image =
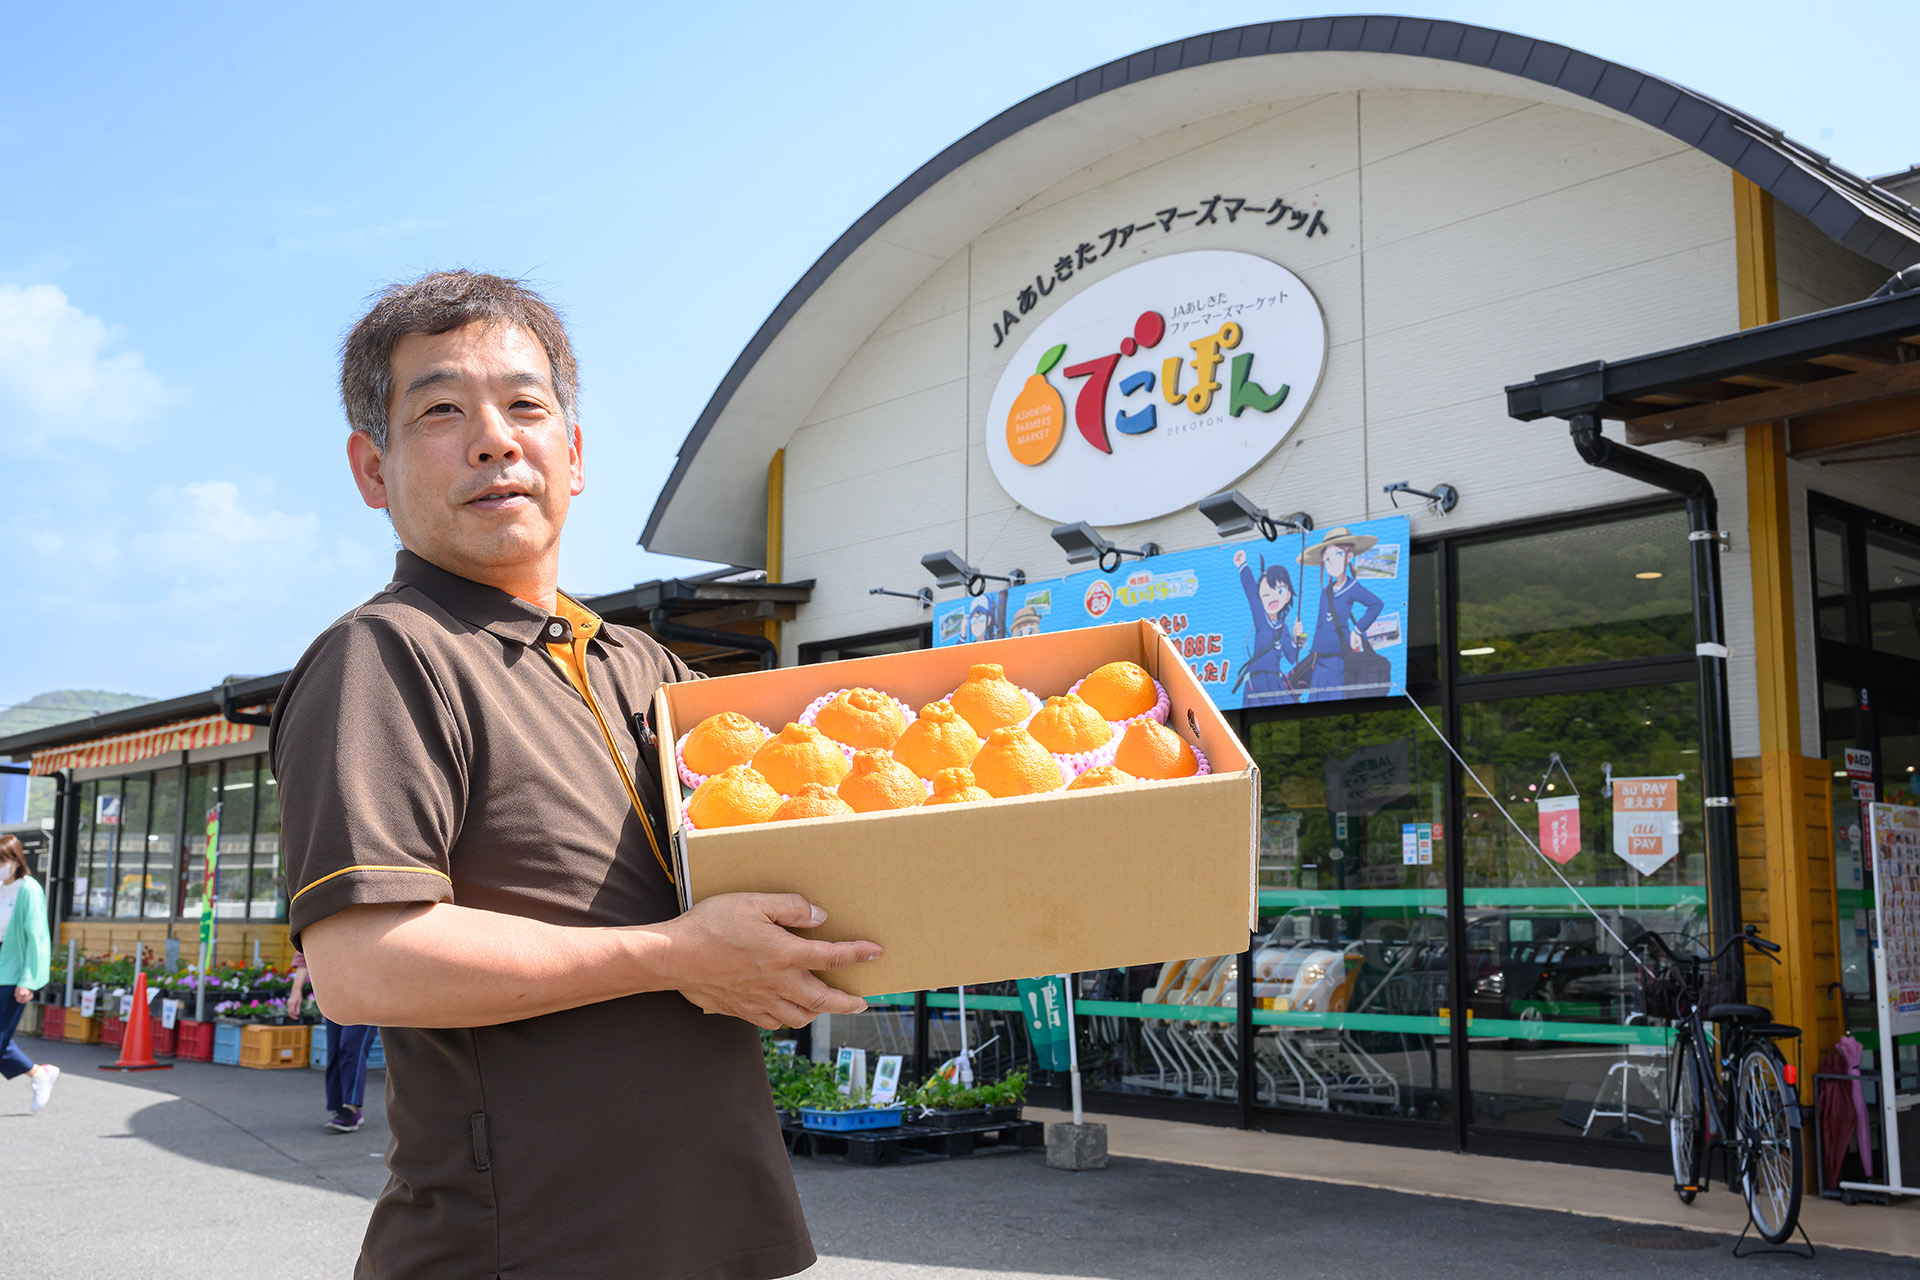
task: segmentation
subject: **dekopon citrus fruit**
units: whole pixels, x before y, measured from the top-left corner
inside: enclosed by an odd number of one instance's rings
[[[1129,725],[1117,749],[1114,764],[1122,770],[1142,779],[1165,780],[1194,776],[1198,771],[1198,761],[1192,749],[1171,730],[1149,719],[1136,721]]]
[[[833,816],[848,816],[855,812],[849,805],[838,797],[834,790],[818,783],[808,783],[797,793],[785,800],[773,814],[769,821],[788,821]]]
[[[681,759],[697,775],[714,775],[733,765],[750,762],[754,754],[769,736],[768,730],[746,716],[735,712],[723,712],[701,721],[686,737]]]
[[[924,782],[908,768],[895,760],[885,750],[863,749],[855,753],[850,773],[838,786],[838,797],[858,813],[917,807],[925,801],[927,794]]]
[[[939,771],[932,780],[933,790],[925,801],[926,805],[981,802],[992,799],[991,794],[978,786],[971,771],[965,767],[955,767]]]
[[[816,728],[789,723],[779,734],[767,740],[754,755],[752,764],[781,795],[796,795],[810,782],[835,787],[849,773],[849,762],[839,747]]]
[[[1037,794],[1064,789],[1066,780],[1065,774],[1053,756],[1022,727],[1012,726],[994,730],[974,760],[972,770],[977,784],[996,798]]]
[[[698,828],[707,829],[753,824],[767,821],[781,805],[781,797],[763,777],[749,765],[734,765],[709,778],[688,800],[687,813]]]
[[[1109,765],[1090,769],[1077,776],[1067,789],[1072,790],[1084,790],[1099,787],[1128,785],[1137,781],[1134,776],[1117,767]]]

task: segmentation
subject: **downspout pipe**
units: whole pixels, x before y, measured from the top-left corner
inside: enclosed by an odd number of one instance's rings
[[[1574,447],[1588,464],[1682,496],[1688,517],[1694,630],[1709,882],[1709,924],[1716,943],[1741,931],[1737,821],[1732,764],[1726,644],[1718,553],[1724,544],[1717,523],[1717,500],[1711,483],[1704,473],[1605,438],[1598,413],[1582,412],[1568,418]],[[1728,955],[1726,975],[1744,996],[1744,948],[1736,948]]]
[[[779,654],[777,645],[767,637],[684,625],[672,621],[665,608],[656,606],[649,613],[650,626],[656,638],[661,640],[676,639],[718,647],[745,650],[758,654],[762,671],[778,667]]]

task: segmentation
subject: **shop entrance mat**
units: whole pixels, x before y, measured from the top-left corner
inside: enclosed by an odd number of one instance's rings
[[[1035,1121],[1015,1120],[985,1123],[961,1128],[937,1128],[915,1125],[833,1133],[804,1129],[797,1123],[783,1123],[782,1128],[789,1153],[865,1166],[901,1164],[1045,1148],[1045,1125]]]

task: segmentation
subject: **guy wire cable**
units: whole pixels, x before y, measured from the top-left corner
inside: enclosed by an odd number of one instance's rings
[[[1620,945],[1624,954],[1633,960],[1637,968],[1649,974],[1653,973],[1638,957],[1627,943],[1567,878],[1556,863],[1541,852],[1538,846],[1500,802],[1420,705],[1403,686],[1396,686],[1435,736],[1506,819],[1526,844],[1548,867],[1603,930]]]

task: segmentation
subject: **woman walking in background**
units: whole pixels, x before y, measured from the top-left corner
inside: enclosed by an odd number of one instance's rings
[[[35,1064],[17,1045],[14,1036],[26,1004],[48,983],[50,950],[45,893],[30,875],[23,846],[17,836],[0,833],[0,1075],[10,1080],[25,1074],[32,1083],[31,1113],[43,1108],[61,1071],[51,1064]]]
[[[325,1071],[326,1106],[330,1116],[325,1126],[334,1132],[349,1133],[361,1127],[367,1064],[376,1028],[370,1026],[342,1025],[322,1013],[328,1055]],[[288,1016],[299,1018],[303,992],[309,978],[303,953],[295,953],[293,982],[287,1006]]]

